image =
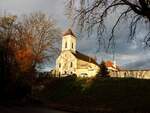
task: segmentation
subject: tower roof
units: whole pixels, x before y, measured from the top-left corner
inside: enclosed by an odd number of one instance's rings
[[[75,37],[77,37],[75,35],[70,28],[65,32],[64,31],[63,36],[71,35]]]

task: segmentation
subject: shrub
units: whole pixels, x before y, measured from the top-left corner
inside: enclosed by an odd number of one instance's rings
[[[100,65],[100,70],[97,75],[97,76],[104,77],[109,77],[109,72],[107,66],[106,66],[104,61],[102,61]]]

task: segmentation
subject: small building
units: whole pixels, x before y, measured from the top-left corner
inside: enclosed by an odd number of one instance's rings
[[[129,69],[131,70],[127,69],[122,69],[118,71],[113,71],[110,73],[111,77],[116,77],[127,78],[125,77],[132,78],[146,79],[150,79],[150,69],[140,70],[141,69],[137,70],[133,70]]]
[[[92,77],[96,75],[100,69],[99,65],[94,58],[88,56],[83,54],[76,50],[77,41],[77,37],[75,35],[72,31],[73,30],[69,29],[63,34],[62,41],[62,48],[61,52],[59,56],[56,60],[56,66],[57,74],[61,75],[59,76],[64,76],[72,74],[76,74],[79,77],[84,77],[82,76],[88,77]]]
[[[114,71],[119,71],[119,67],[117,65],[115,61],[113,62],[110,60],[106,61],[105,60],[105,64],[109,71],[109,72]]]

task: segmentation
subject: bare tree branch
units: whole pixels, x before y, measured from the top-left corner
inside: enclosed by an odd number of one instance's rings
[[[101,42],[101,40],[104,40],[104,34],[107,27],[106,28],[106,23],[105,21],[107,17],[109,17],[110,14],[116,11],[120,10],[120,13],[116,22],[112,28],[111,34],[109,39],[108,42],[108,47],[114,37],[115,31],[120,22],[124,20],[129,20],[130,24],[129,29],[130,30],[128,38],[132,40],[133,39],[135,39],[137,28],[140,22],[144,22],[146,23],[142,23],[146,25],[150,23],[150,4],[149,0],[106,0],[66,0],[70,3],[68,7],[74,11],[74,13],[72,13],[74,16],[73,24],[79,26],[81,32],[86,31],[88,32],[88,36],[91,35],[97,28],[97,31],[98,41]]]

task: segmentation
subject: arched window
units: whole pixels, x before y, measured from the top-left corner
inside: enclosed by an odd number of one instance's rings
[[[66,70],[64,74],[67,74]]]
[[[73,67],[73,63],[71,61],[70,67]]]
[[[73,42],[72,44],[72,50],[73,48]]]
[[[59,69],[61,67],[61,63],[59,63]]]
[[[67,41],[65,44],[65,48],[67,48]]]

